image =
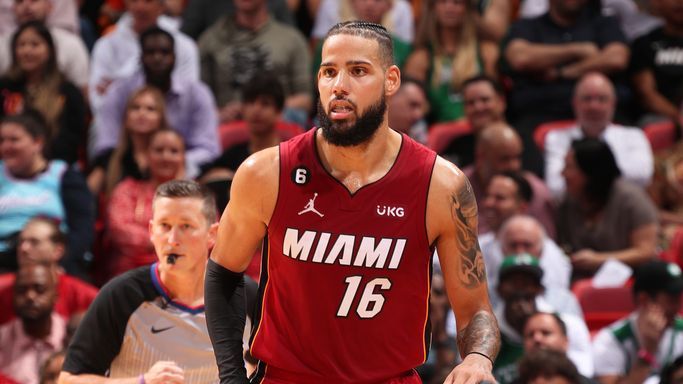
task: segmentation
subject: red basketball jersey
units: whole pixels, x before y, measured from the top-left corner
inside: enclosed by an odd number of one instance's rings
[[[257,376],[291,378],[296,382],[338,383],[381,382],[401,375],[424,362],[429,347],[430,333],[428,314],[432,253],[426,231],[426,207],[429,185],[436,156],[434,152],[403,135],[400,151],[390,171],[381,179],[360,189],[352,194],[322,167],[315,144],[315,129],[280,145],[279,193],[264,243],[259,302],[251,344],[252,354],[261,361]]]

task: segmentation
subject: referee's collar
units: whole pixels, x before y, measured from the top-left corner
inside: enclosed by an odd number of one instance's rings
[[[168,304],[183,311],[193,314],[198,314],[204,312],[204,305],[195,306],[195,307],[185,305],[185,304],[175,301],[169,296],[168,289],[164,285],[160,277],[158,266],[158,262],[156,262],[150,266],[150,272],[153,284],[158,293],[161,295]]]

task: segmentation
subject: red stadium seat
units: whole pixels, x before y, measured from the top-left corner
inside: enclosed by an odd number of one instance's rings
[[[646,125],[643,129],[644,132],[649,141],[653,151],[656,151],[669,148],[676,142],[676,129],[672,121],[661,121]]]
[[[439,154],[456,138],[472,133],[472,129],[468,121],[463,119],[457,121],[437,124],[430,126],[427,141],[427,146]]]
[[[635,306],[633,301],[631,285],[627,284],[625,286],[613,288],[594,288],[590,279],[577,281],[572,287],[572,290],[579,302],[584,313],[584,318],[589,330],[592,334],[604,327],[620,319],[625,317],[634,310]]]
[[[540,125],[534,130],[533,137],[534,141],[539,149],[542,151],[544,150],[545,138],[550,131],[566,129],[570,128],[576,124],[576,120],[559,120],[545,123]]]

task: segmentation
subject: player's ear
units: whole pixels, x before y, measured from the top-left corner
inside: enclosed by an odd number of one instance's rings
[[[401,83],[401,79],[400,72],[399,68],[395,65],[391,65],[385,72],[385,95],[390,96],[396,93],[400,87]]]
[[[211,224],[208,235],[209,237],[209,241],[208,239],[209,245],[209,249],[213,248],[215,244],[217,236],[217,234],[219,223],[218,222]]]

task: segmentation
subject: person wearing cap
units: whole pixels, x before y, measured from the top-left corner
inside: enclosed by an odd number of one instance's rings
[[[678,315],[681,305],[681,295],[683,291],[683,276],[679,267],[675,264],[659,260],[653,260],[642,265],[635,270],[634,275],[633,296],[636,308],[630,315],[599,331],[593,342],[594,361],[599,362],[596,366],[596,377],[600,383],[607,384],[620,382],[629,383],[642,383],[650,376],[658,374],[661,368],[670,363],[683,353],[683,319]]]
[[[498,357],[494,363],[493,372],[499,384],[511,383],[517,377],[517,364],[524,354],[524,327],[529,317],[538,311],[549,312],[556,312],[555,308],[542,297],[544,287],[542,283],[543,271],[537,258],[527,254],[507,256],[503,261],[499,270],[499,282],[497,290],[503,304],[497,308],[495,312],[501,332],[501,348]],[[567,326],[568,343],[567,354],[582,375],[589,377],[593,375],[593,362],[590,349],[590,335],[583,319],[569,313],[559,313],[560,317]]]

